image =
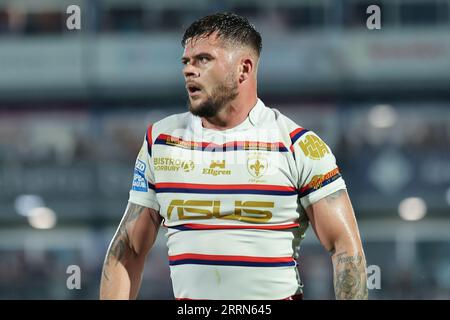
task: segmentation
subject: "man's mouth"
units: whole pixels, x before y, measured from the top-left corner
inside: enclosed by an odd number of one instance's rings
[[[200,94],[201,92],[201,87],[195,84],[188,84],[186,87],[187,90],[190,96],[194,96]]]

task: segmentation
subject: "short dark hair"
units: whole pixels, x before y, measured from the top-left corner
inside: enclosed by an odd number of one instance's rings
[[[223,40],[232,42],[251,47],[256,52],[259,58],[262,47],[262,39],[260,34],[250,22],[244,17],[231,13],[217,13],[215,14],[206,16],[194,22],[188,27],[183,36],[181,43],[184,48],[188,39],[199,37],[207,37],[216,31],[219,38]]]

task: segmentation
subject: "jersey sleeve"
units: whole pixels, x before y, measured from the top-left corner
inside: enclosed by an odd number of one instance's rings
[[[138,155],[135,163],[134,174],[131,189],[129,193],[129,202],[144,206],[159,211],[160,207],[156,197],[155,188],[155,180],[152,162],[151,147],[152,149],[152,126],[149,126],[143,143]]]
[[[297,134],[297,139],[292,146],[294,153],[299,179],[298,183],[300,203],[305,209],[312,204],[341,189],[347,189],[336,162],[336,159],[328,145],[317,136],[314,132],[304,129],[300,129]]]

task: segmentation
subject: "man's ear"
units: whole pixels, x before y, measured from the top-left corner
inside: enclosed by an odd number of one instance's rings
[[[245,81],[250,77],[254,70],[255,64],[254,66],[254,61],[249,57],[245,57],[241,59],[240,66],[239,82],[241,83]]]

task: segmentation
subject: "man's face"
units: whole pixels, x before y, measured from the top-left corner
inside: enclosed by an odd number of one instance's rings
[[[235,99],[238,94],[238,84],[236,58],[236,53],[232,51],[231,46],[225,46],[222,40],[218,39],[214,33],[208,37],[202,37],[190,39],[186,42],[184,53],[182,59],[184,66],[183,72],[189,97],[189,111],[195,115],[202,117],[214,117],[228,103]]]

